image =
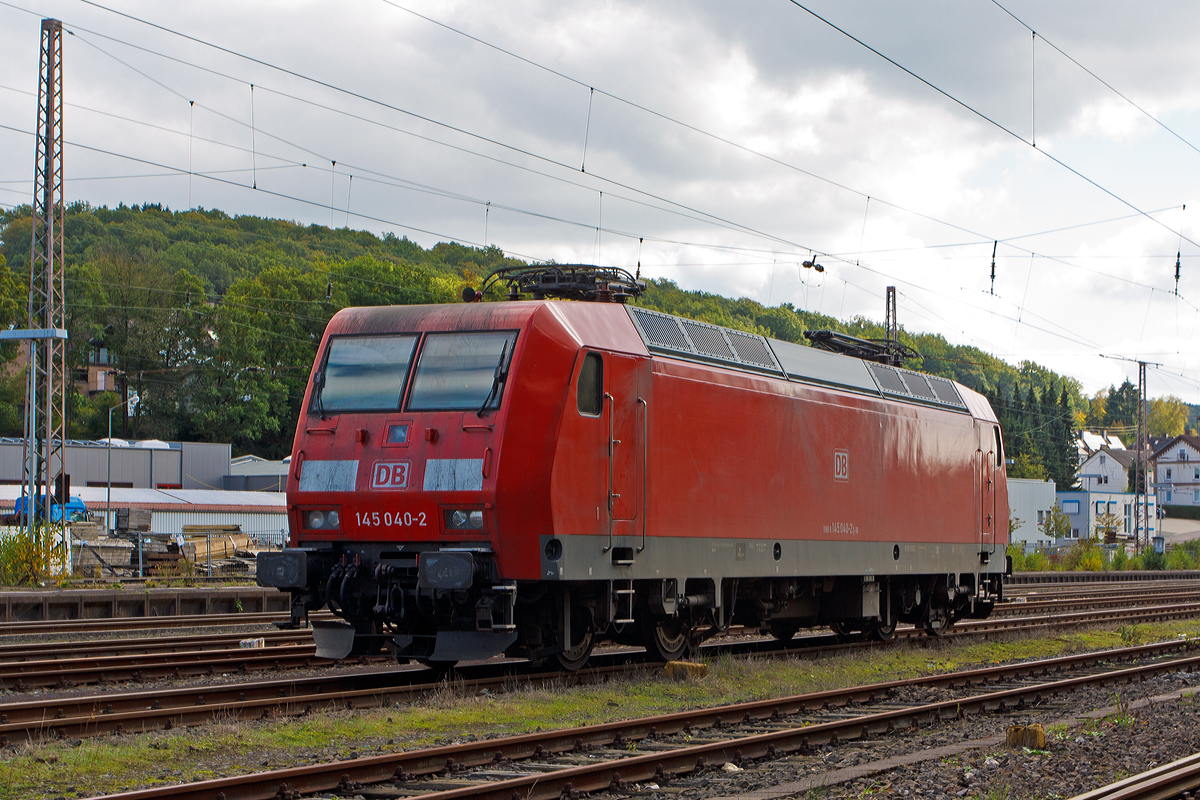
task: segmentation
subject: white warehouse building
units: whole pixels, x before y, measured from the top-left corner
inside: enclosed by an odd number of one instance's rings
[[[1012,532],[1010,542],[1014,544],[1021,543],[1028,549],[1032,547],[1054,545],[1053,541],[1044,535],[1038,527],[1055,504],[1056,494],[1055,482],[1046,480],[1024,479],[1007,479],[1010,514],[1010,520],[1017,524]]]

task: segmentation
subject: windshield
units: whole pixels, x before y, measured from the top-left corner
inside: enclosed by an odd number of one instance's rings
[[[398,410],[405,381],[417,339],[416,335],[399,336],[337,337],[331,339],[325,368],[317,378],[318,384],[314,393],[314,409],[323,412],[350,410]]]
[[[427,334],[417,366],[408,406],[410,410],[482,410],[499,406],[501,396],[516,336],[515,332],[490,331],[486,332]]]

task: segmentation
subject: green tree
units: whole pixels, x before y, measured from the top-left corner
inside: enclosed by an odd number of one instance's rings
[[[1007,474],[1008,478],[1040,480],[1047,480],[1047,471],[1045,467],[1037,457],[1027,452],[1020,452],[1013,460],[1013,464],[1008,467]]]
[[[1071,523],[1070,516],[1064,512],[1060,505],[1053,505],[1044,517],[1042,522],[1037,527],[1044,537],[1051,540],[1065,539],[1071,537]]]
[[[1183,433],[1189,417],[1190,410],[1185,402],[1174,396],[1149,400],[1147,415],[1147,427],[1150,435],[1163,436],[1176,436]]]
[[[1096,540],[1103,542],[1109,537],[1115,537],[1118,532],[1121,528],[1123,523],[1121,517],[1114,513],[1106,511],[1097,515],[1093,524],[1093,535]]]
[[[243,337],[246,345],[238,354],[229,349],[227,367],[239,375],[237,387],[266,388],[264,416],[271,418],[255,422],[241,421],[247,430],[258,429],[255,451],[268,457],[279,458],[289,453],[308,375],[325,327],[337,307],[326,299],[329,278],[284,266],[267,268],[252,280],[244,279],[232,286],[220,304],[222,338]],[[262,373],[246,373],[244,365],[261,367]],[[225,388],[232,391],[234,385],[227,382]],[[259,364],[246,364],[256,359]]]
[[[1117,389],[1110,391],[1106,405],[1109,421],[1109,427],[1135,428],[1137,422],[1140,397],[1138,388],[1127,378]]]

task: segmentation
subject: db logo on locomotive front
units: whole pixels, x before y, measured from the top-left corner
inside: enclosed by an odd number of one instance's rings
[[[371,489],[404,489],[408,486],[410,463],[406,461],[394,462],[376,461],[372,467]]]

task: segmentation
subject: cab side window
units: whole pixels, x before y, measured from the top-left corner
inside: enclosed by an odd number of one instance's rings
[[[587,416],[599,416],[603,408],[603,363],[601,357],[598,353],[588,353],[585,357],[579,376],[577,384],[577,406],[579,414]]]

